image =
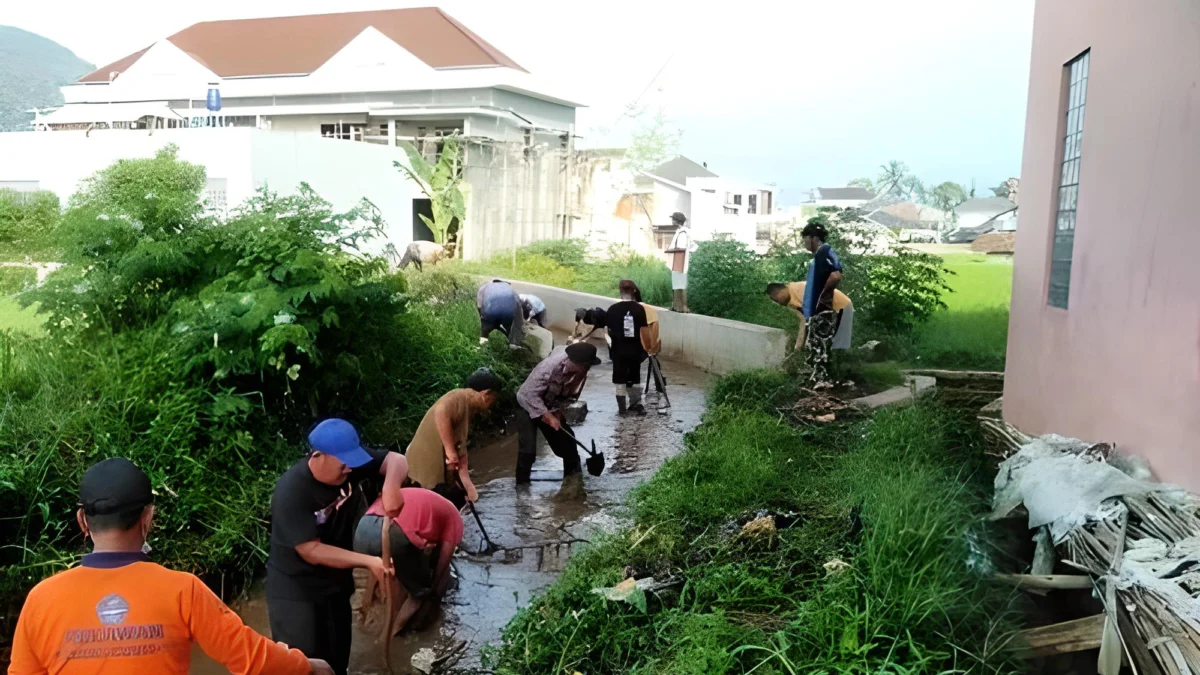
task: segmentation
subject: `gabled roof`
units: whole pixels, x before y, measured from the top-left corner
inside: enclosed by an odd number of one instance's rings
[[[973,213],[985,213],[989,215],[994,215],[1001,214],[1016,208],[1016,204],[1005,197],[988,197],[986,198],[975,198],[967,200],[954,209],[956,214]]]
[[[221,77],[259,77],[285,75],[306,75],[316,70],[366,29],[372,27],[433,68],[496,66],[524,70],[507,56],[438,8],[427,7],[374,11],[204,22],[195,24],[166,39]],[[143,49],[80,78],[80,83],[98,83],[110,81],[110,73],[121,73],[148,51]]]
[[[816,189],[819,194],[819,198],[825,200],[869,200],[874,198],[876,194],[872,191],[861,187],[846,187],[828,188],[822,187]]]
[[[705,167],[683,156],[679,156],[647,171],[647,173],[684,186],[688,178],[717,177],[717,174],[710,171]]]
[[[986,221],[975,227],[960,227],[953,231],[948,237],[949,243],[972,243],[979,237],[994,230],[999,220],[1004,216],[1010,213],[1017,211],[1019,205],[1009,202],[1009,208],[991,217]]]

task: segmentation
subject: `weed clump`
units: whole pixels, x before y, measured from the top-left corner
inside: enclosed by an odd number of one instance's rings
[[[686,450],[631,496],[632,527],[599,540],[574,558],[561,578],[509,623],[502,644],[488,656],[497,673],[722,673],[729,672],[820,673],[1017,672],[1002,648],[1007,631],[1008,595],[974,575],[968,567],[968,534],[986,509],[972,473],[973,437],[953,414],[934,403],[880,414],[859,424],[803,433],[764,411],[786,383],[770,372],[727,376],[714,388],[704,423],[688,437]],[[667,589],[649,595],[643,608],[602,598],[591,589],[614,585],[630,574],[669,582]],[[743,526],[774,512],[775,532],[768,538],[742,535]]]

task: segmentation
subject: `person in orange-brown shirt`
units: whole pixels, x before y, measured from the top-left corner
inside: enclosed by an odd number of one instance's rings
[[[193,641],[235,675],[279,674],[284,675],[333,675],[329,665],[254,632],[194,575],[167,569],[149,561],[146,540],[154,514],[153,497],[149,477],[139,468],[124,458],[109,458],[88,468],[81,482],[77,520],[85,535],[93,539],[93,552],[84,556],[81,565],[43,580],[28,595],[15,631],[8,675],[123,675],[131,673],[187,674]]]

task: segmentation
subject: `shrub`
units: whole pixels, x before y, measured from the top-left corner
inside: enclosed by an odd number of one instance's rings
[[[48,312],[47,337],[0,344],[0,513],[0,539],[11,544],[0,548],[0,600],[12,607],[36,579],[71,564],[78,548],[72,515],[79,476],[89,463],[114,454],[128,457],[146,468],[159,494],[158,558],[168,565],[205,575],[251,570],[265,558],[267,523],[262,514],[280,470],[303,455],[299,437],[316,417],[340,415],[361,425],[365,443],[403,449],[429,404],[483,364],[493,368],[512,388],[530,365],[501,344],[477,345],[478,321],[468,280],[434,274],[410,294],[403,276],[387,273],[384,261],[360,253],[358,244],[379,230],[378,214],[367,204],[340,214],[305,185],[286,198],[263,190],[225,221],[206,220],[197,207],[203,172],[165,153],[154,159],[121,162],[98,174],[75,199],[57,231],[66,264],[41,287],[20,295],[22,303],[39,303]]]
[[[0,267],[0,296],[10,295],[27,290],[35,285],[37,275],[36,270],[26,267]]]
[[[730,240],[701,241],[691,257],[688,276],[688,304],[693,311],[710,316],[732,318],[752,305],[760,305],[764,300],[770,302],[764,294],[767,278],[757,255],[742,242]]]
[[[621,245],[610,246],[607,256],[603,259],[586,265],[578,271],[574,289],[582,291],[617,298],[619,280],[629,279],[635,282],[641,291],[643,301],[651,305],[665,306],[671,303],[671,272],[664,263],[656,257],[640,255]]]
[[[44,257],[46,243],[60,216],[60,203],[58,197],[51,191],[40,191],[29,193],[0,189],[0,253],[5,257],[17,259],[29,256]]]
[[[874,251],[876,234],[862,224],[862,212],[853,209],[821,208],[822,213],[814,219],[825,223],[830,234],[828,242],[837,253],[843,266],[843,280],[838,288],[852,299],[856,312],[856,328],[869,334],[897,334],[910,332],[945,306],[940,297],[949,288],[945,282],[946,271],[940,258],[892,242],[885,254]],[[803,246],[799,230],[793,230],[787,236],[774,240],[765,257],[771,262],[773,277],[785,281],[805,280],[812,256]]]
[[[544,239],[533,243],[521,249],[524,253],[543,256],[554,261],[559,265],[577,270],[583,266],[586,262],[588,245],[585,239]]]

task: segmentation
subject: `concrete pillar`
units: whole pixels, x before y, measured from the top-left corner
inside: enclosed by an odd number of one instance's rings
[[[397,138],[396,121],[394,118],[388,120],[388,142],[390,146],[395,147],[397,144]]]

